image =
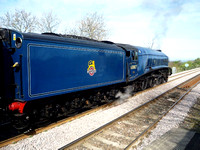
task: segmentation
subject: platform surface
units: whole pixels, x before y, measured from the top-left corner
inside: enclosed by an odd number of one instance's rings
[[[181,128],[173,128],[158,139],[153,142],[143,149],[144,150],[200,150],[200,133],[197,133],[193,131],[188,130]]]

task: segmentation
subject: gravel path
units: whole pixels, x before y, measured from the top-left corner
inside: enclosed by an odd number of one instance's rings
[[[35,149],[40,150],[54,150],[64,146],[65,145],[86,134],[93,130],[122,115],[134,108],[148,101],[154,97],[170,89],[184,81],[200,73],[200,72],[190,75],[181,79],[176,80],[178,81],[173,81],[157,88],[150,90],[147,91],[125,100],[121,100],[117,101],[121,104],[111,108],[106,108],[72,121],[47,131],[26,139],[24,139],[14,144],[11,144],[5,147],[1,148],[1,150],[7,149],[12,150],[31,150]]]
[[[151,133],[148,138],[145,138],[142,143],[142,145],[137,148],[137,150],[141,150],[142,149],[152,142],[160,137],[173,128],[178,128],[180,123],[184,121],[184,119],[187,115],[190,109],[195,103],[196,102],[198,97],[200,97],[200,84],[199,84],[187,95],[186,95],[184,99],[169,112],[158,124],[156,128],[151,131]]]

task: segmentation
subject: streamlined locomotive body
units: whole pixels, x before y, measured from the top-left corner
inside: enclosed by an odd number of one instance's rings
[[[168,66],[168,58],[163,52],[140,47],[104,41],[103,42],[85,39],[79,39],[52,34],[44,34],[22,33],[13,30],[5,29],[0,29],[0,110],[1,116],[6,114],[12,114],[16,120],[24,120],[19,123],[18,121],[18,128],[30,120],[31,116],[34,118],[40,114],[47,116],[53,116],[58,115],[58,112],[66,113],[70,107],[75,107],[75,104],[80,107],[82,103],[92,103],[94,97],[88,98],[88,91],[99,94],[101,92],[101,98],[105,100],[107,94],[105,88],[112,93],[115,86],[131,84],[135,89],[139,88],[142,90],[149,87],[162,83],[167,80],[171,70]],[[60,95],[65,95],[70,98],[62,101],[62,103],[57,104],[55,96],[59,96]],[[87,93],[85,98],[78,98],[74,95],[80,95],[80,93]]]

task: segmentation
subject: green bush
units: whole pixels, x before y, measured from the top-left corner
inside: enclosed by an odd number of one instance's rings
[[[192,69],[200,67],[200,58],[197,58],[197,59],[190,61],[183,62],[181,61],[170,61],[169,63],[169,67],[172,67],[170,68],[175,67],[176,67],[176,72],[179,72]],[[190,65],[187,67],[184,65],[186,64]]]

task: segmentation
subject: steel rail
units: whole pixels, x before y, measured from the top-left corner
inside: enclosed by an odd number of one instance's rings
[[[82,113],[78,114],[74,116],[69,117],[58,121],[50,124],[50,125],[44,127],[38,128],[32,131],[25,133],[23,133],[14,137],[1,141],[0,142],[0,148],[8,145],[14,143],[18,142],[18,141],[23,139],[28,138],[35,135],[48,130],[61,125],[68,122],[72,121],[76,119],[87,115],[90,114],[110,105],[112,104],[110,103],[103,105],[86,111]]]
[[[109,106],[113,106],[111,105],[117,101],[114,101],[103,105],[86,111],[81,113],[74,116],[68,117],[53,123],[47,126],[36,129],[30,132],[21,134],[11,138],[1,141],[0,142],[0,148],[6,146],[10,144],[15,143],[23,139],[28,138],[35,135],[47,130],[51,129],[57,126],[59,126],[65,123],[72,121],[76,119],[87,115],[102,109]],[[186,76],[179,75],[182,77],[178,77],[174,79],[164,83],[160,85],[155,86],[151,88],[149,88],[143,91],[140,91],[129,97],[131,97],[140,94],[149,90],[151,90],[158,87],[159,86],[163,85],[176,80],[182,78]],[[194,71],[191,73],[186,74],[189,75],[194,73],[199,71]]]
[[[178,104],[192,89],[200,83],[200,81],[199,81],[196,83],[183,94],[170,108],[161,116],[153,123],[136,138],[124,149],[127,150],[128,150],[134,147],[136,147],[136,146],[141,139],[145,137],[145,135],[147,135],[154,127],[155,129],[155,127],[162,118],[167,115],[168,112],[174,108],[174,106]]]
[[[200,70],[200,69],[198,70],[196,70],[190,73],[185,74],[183,75],[181,74],[177,75],[175,79],[171,79],[170,81],[166,82],[163,83],[155,86],[151,88],[145,89],[144,91],[140,91],[134,94],[134,96],[135,96],[144,92],[146,92],[153,89],[163,85],[167,84],[171,82],[179,79],[192,74],[195,73],[199,72]],[[181,77],[178,77],[179,76]]]
[[[198,69],[194,69],[189,72],[190,71],[186,71],[179,73],[181,74],[174,74],[173,76],[173,73],[170,77],[169,75],[169,79],[173,80],[171,79],[175,78],[176,79],[178,77],[189,75],[189,74],[194,73],[200,71],[200,68],[196,68]]]
[[[154,98],[153,98],[147,102],[146,102],[143,104],[133,109],[119,117],[113,120],[98,128],[79,138],[74,141],[73,141],[70,143],[60,148],[59,150],[70,149],[71,149],[77,146],[84,141],[85,141],[91,137],[92,137],[103,131],[103,129],[107,128],[113,124],[114,123],[125,117],[134,112],[137,111],[150,104],[157,100],[160,96],[161,97],[167,93],[175,89],[180,86],[185,84],[190,81],[191,81],[200,75],[200,74],[199,74],[195,76],[182,83],[181,83],[178,85],[157,96]],[[138,139],[133,141],[134,142],[130,142],[134,144],[137,141],[138,141],[139,138],[136,138]],[[146,133],[146,130],[141,133],[141,136],[143,132]],[[182,98],[186,95],[185,93],[183,97],[182,95],[181,98]],[[158,120],[155,121],[158,122]],[[175,106],[174,104],[173,107]],[[149,128],[151,128],[150,126]],[[128,149],[128,146],[127,147]]]
[[[195,68],[193,69],[184,71],[173,74],[168,78],[172,78],[177,76],[184,75],[191,72],[199,71],[200,69],[200,68]]]

